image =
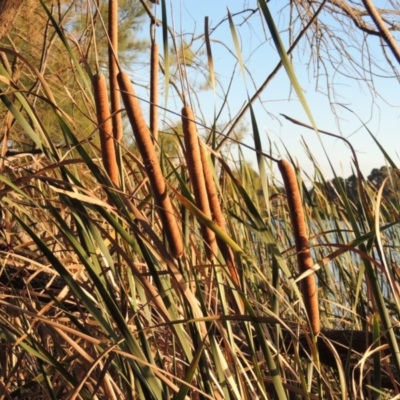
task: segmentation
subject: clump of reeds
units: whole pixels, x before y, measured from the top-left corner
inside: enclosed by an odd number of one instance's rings
[[[118,0],[109,0],[108,25],[109,44],[108,47],[109,72],[110,90],[111,109],[113,132],[114,137],[117,143],[120,143],[123,137],[123,131],[122,118],[119,112],[120,108],[120,95],[117,77],[118,71],[119,73],[117,60],[118,52]]]
[[[289,162],[283,159],[278,162],[279,169],[282,175],[286,192],[295,241],[299,272],[301,274],[313,268],[314,263],[311,254],[301,199],[295,173]],[[318,297],[314,274],[311,274],[303,279],[301,283],[304,301],[311,328],[314,335],[318,335],[320,331],[320,325],[318,301]]]
[[[167,237],[171,252],[174,257],[178,257],[182,255],[183,251],[183,245],[182,236],[174,212],[173,206],[167,191],[165,180],[156,153],[149,129],[146,123],[138,100],[135,93],[129,77],[126,73],[118,73],[118,81],[121,91],[122,97],[129,120],[132,127],[138,149],[142,157],[154,196],[157,209],[163,224],[163,228]]]
[[[100,134],[102,157],[104,167],[115,186],[119,186],[119,175],[116,157],[113,134],[112,124],[110,114],[107,90],[106,81],[104,75],[100,73],[94,75],[92,81],[96,106],[97,118]]]
[[[226,233],[226,224],[221,207],[213,177],[212,171],[210,167],[205,147],[200,144],[200,153],[204,177],[212,218],[219,227]],[[240,288],[240,282],[233,253],[230,247],[221,239],[217,237],[217,242],[226,263],[233,282]]]
[[[158,139],[158,50],[158,44],[153,40],[151,48],[151,69],[150,73],[151,77],[150,84],[150,132],[152,133],[155,143]]]
[[[209,200],[207,192],[203,168],[200,151],[199,139],[192,109],[186,106],[182,108],[182,125],[184,134],[185,148],[185,154],[187,165],[195,196],[196,206],[211,220],[211,214]],[[206,244],[206,252],[208,259],[212,259],[217,253],[217,244],[214,232],[204,224],[201,224],[201,229],[203,238]]]

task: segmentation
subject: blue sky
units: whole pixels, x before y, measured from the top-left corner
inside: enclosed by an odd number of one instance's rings
[[[307,117],[296,96],[290,89],[289,80],[283,68],[273,81],[262,94],[261,99],[254,106],[259,129],[262,134],[264,150],[268,149],[268,137],[277,147],[272,154],[277,157],[279,151],[283,156],[288,151],[309,174],[313,174],[312,165],[300,141],[305,141],[327,177],[332,176],[328,162],[315,132],[291,124],[278,114],[283,113],[309,124]],[[399,145],[400,109],[399,84],[395,78],[383,79],[375,78],[375,88],[384,100],[373,97],[364,83],[357,83],[331,70],[330,74],[335,74],[332,90],[336,91],[335,101],[344,104],[355,112],[366,124],[396,163],[400,165],[398,151]],[[356,116],[342,108],[336,108],[339,121],[334,117],[327,96],[316,90],[317,82],[314,76],[314,70],[308,66],[309,54],[307,42],[303,42],[298,51],[294,53],[294,67],[318,127],[346,137],[356,149],[362,171],[367,174],[374,168],[384,164],[384,158],[366,130],[361,125]],[[279,60],[267,28],[258,14],[252,16],[248,22],[241,25],[246,14],[234,17],[241,43],[242,54],[247,69],[251,73],[246,78],[248,92],[250,97],[271,72]],[[175,31],[187,33],[186,38],[197,37],[204,33],[204,18],[208,15],[211,28],[226,17],[228,7],[232,15],[240,11],[245,7],[256,8],[256,0],[240,1],[206,0],[193,2],[188,0],[173,3],[173,17],[169,14],[169,24],[174,23]],[[236,62],[234,54],[235,50],[228,22],[224,21],[211,35],[215,71],[224,88],[228,87]],[[351,171],[351,153],[340,140],[322,136],[322,142],[337,173],[347,177]],[[247,99],[247,94],[240,68],[237,64],[231,91],[228,97],[230,115],[235,115]],[[201,107],[205,119],[209,124],[212,120],[215,106],[218,110],[223,100],[216,98],[211,90],[194,90],[200,104],[193,102],[197,116]],[[288,44],[287,28],[289,19],[287,11],[278,9],[285,3],[271,0],[269,6],[279,28],[284,31],[282,37],[287,47]],[[379,50],[380,43],[375,39],[371,39],[370,44],[380,66],[386,67],[385,61]],[[168,103],[168,108],[179,113],[182,103],[171,98]],[[190,82],[204,82],[204,78],[197,72],[190,72]],[[249,124],[249,135],[245,137],[245,144],[254,145]],[[195,41],[194,47],[204,49],[204,39]],[[246,160],[255,160],[254,153],[245,150]],[[349,42],[348,55],[357,59],[357,53],[352,50]],[[338,26],[325,15],[325,21],[331,24],[332,31]],[[162,48],[161,28],[158,28],[157,40]],[[231,117],[226,110],[221,121],[226,121]],[[385,1],[375,1],[376,6],[384,6]],[[176,120],[176,117],[165,115],[168,121]],[[325,83],[322,77],[319,85],[322,89]],[[334,52],[323,57],[337,57]],[[161,17],[161,9],[158,5],[157,14]]]

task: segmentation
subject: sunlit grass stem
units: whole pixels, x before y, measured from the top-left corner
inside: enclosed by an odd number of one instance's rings
[[[174,257],[178,257],[182,255],[183,251],[183,244],[182,235],[175,216],[171,200],[167,192],[166,183],[162,172],[149,129],[146,123],[138,100],[129,77],[126,73],[118,73],[118,79],[124,104],[130,123],[132,127],[138,149],[142,157],[154,196],[158,212],[162,221],[163,228],[169,243],[171,252]]]
[[[313,268],[314,263],[311,254],[301,198],[295,173],[289,162],[283,159],[278,162],[279,169],[283,178],[289,208],[296,248],[299,272],[301,274]],[[318,297],[314,274],[310,274],[302,280],[301,285],[306,309],[313,334],[318,335],[320,331],[320,325],[318,301]]]
[[[150,132],[152,133],[155,143],[158,139],[158,54],[159,50],[158,48],[158,44],[154,41],[151,48],[151,55],[150,88]]]
[[[108,33],[110,41],[108,48],[109,70],[110,92],[111,107],[113,134],[115,139],[119,144],[123,137],[123,132],[122,117],[120,112],[118,112],[121,108],[119,88],[117,79],[118,69],[118,64],[116,58],[118,55],[118,0],[109,0],[108,27]]]

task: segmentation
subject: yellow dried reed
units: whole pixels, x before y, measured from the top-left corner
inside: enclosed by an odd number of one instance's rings
[[[99,73],[93,76],[92,82],[96,106],[98,124],[99,128],[100,136],[103,165],[114,185],[119,187],[119,175],[116,157],[110,114],[105,76]]]
[[[150,74],[151,78],[150,83],[150,131],[153,135],[154,141],[158,141],[158,51],[158,44],[154,41],[151,48],[151,70]]]
[[[108,46],[109,72],[110,92],[111,108],[113,132],[116,142],[121,143],[123,136],[123,129],[121,113],[119,111],[121,107],[120,100],[120,93],[117,79],[117,75],[119,71],[118,64],[116,57],[118,57],[118,0],[109,0],[108,27],[108,33],[110,41]]]
[[[202,162],[200,153],[199,138],[197,132],[193,111],[190,107],[182,107],[182,125],[184,134],[185,148],[185,155],[190,178],[192,183],[196,204],[199,209],[210,219],[212,218],[210,208],[205,182]],[[214,258],[218,251],[215,233],[205,225],[201,223],[201,229],[203,238],[206,244],[206,252],[208,259]]]
[[[126,111],[135,136],[137,147],[142,157],[154,196],[157,209],[159,215],[170,246],[171,254],[176,258],[181,256],[183,252],[183,246],[182,235],[177,222],[171,200],[167,192],[166,184],[162,172],[149,129],[144,119],[140,105],[135,93],[129,77],[126,73],[118,73],[118,81]]]
[[[299,273],[302,274],[313,267],[314,263],[311,255],[308,237],[301,199],[295,173],[289,162],[283,159],[278,161],[278,166],[283,178],[289,207],[296,247]],[[318,296],[314,273],[304,278],[301,283],[304,301],[310,324],[312,330],[314,335],[318,335],[320,331],[320,326],[318,300]]]

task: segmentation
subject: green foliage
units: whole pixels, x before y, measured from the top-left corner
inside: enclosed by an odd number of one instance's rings
[[[396,335],[400,316],[400,295],[398,206],[400,199],[398,171],[383,149],[377,146],[391,166],[373,170],[365,180],[354,161],[355,173],[350,178],[327,181],[314,161],[315,178],[306,180],[301,167],[295,167],[318,286],[322,332],[318,339],[311,336],[303,301],[294,245],[295,231],[280,176],[276,175],[275,160],[262,149],[256,118],[253,113],[254,159],[248,160],[239,145],[239,159],[235,167],[230,160],[232,147],[214,151],[221,138],[215,128],[217,117],[207,129],[212,175],[226,227],[208,218],[195,206],[185,159],[180,124],[161,134],[155,146],[175,216],[181,228],[185,249],[182,257],[172,258],[147,174],[152,165],[122,143],[118,145],[121,182],[117,187],[106,174],[98,147],[87,138],[98,131],[92,93],[88,83],[93,70],[106,65],[105,36],[100,17],[93,8],[70,8],[67,1],[57,9],[48,10],[56,21],[46,27],[46,13],[36,5],[5,42],[17,49],[6,53],[11,66],[1,66],[2,112],[5,128],[3,150],[12,139],[19,150],[35,145],[35,150],[28,153],[3,152],[1,163],[0,278],[2,289],[0,323],[0,392],[8,398],[97,399],[293,399],[391,398],[399,388],[399,354]],[[199,232],[202,223],[217,234],[221,251],[209,261]],[[234,281],[220,243],[226,243],[233,255],[239,281]],[[265,2],[260,2],[276,43],[280,43]],[[136,6],[125,22],[143,12],[138,3],[125,3],[122,7]],[[120,38],[123,63],[133,54],[124,53],[125,30]],[[27,23],[37,17],[36,31]],[[161,0],[165,16],[166,0]],[[164,20],[163,32],[169,32]],[[17,53],[29,60],[28,65]],[[33,40],[26,40],[29,31]]]
[[[75,73],[77,66],[67,58],[64,45],[51,26],[45,11],[37,1],[27,1],[24,5],[9,35],[2,40],[4,46],[15,51],[30,63],[28,64],[12,51],[5,53],[7,62],[5,66],[10,77],[34,106],[43,126],[47,130],[58,145],[63,144],[63,139],[59,132],[58,122],[51,110],[54,106],[47,99],[37,75],[36,68],[51,88],[55,104],[69,117],[79,135],[79,140],[90,139],[95,129],[94,120],[94,110],[88,100],[91,96],[81,84]],[[81,2],[75,4],[62,0],[52,9],[54,18],[74,50],[80,65],[90,77],[99,68],[103,70],[107,69],[108,49],[108,41],[105,29],[108,24],[108,4],[100,1],[100,11],[94,3]],[[122,66],[127,67],[137,59],[137,55],[145,49],[146,41],[137,38],[137,34],[144,21],[144,11],[138,0],[119,1],[119,59]],[[12,147],[21,150],[32,149],[32,143],[16,125],[10,130],[8,139],[12,141]],[[10,124],[5,110],[3,107],[0,118]],[[46,7],[52,7],[53,2],[45,1]]]
[[[347,178],[337,177],[331,180],[324,182],[315,182],[314,186],[310,192],[310,197],[314,202],[318,201],[318,196],[322,195],[322,197],[330,202],[336,202],[340,203],[341,193],[343,190],[347,199],[351,203],[355,210],[361,207],[361,199],[359,193],[357,177],[353,174]],[[378,191],[382,188],[382,201],[385,207],[391,208],[395,208],[398,200],[397,195],[400,189],[400,181],[397,170],[383,165],[382,167],[373,169],[367,177],[367,183],[370,185],[367,188],[369,196],[375,197]]]

